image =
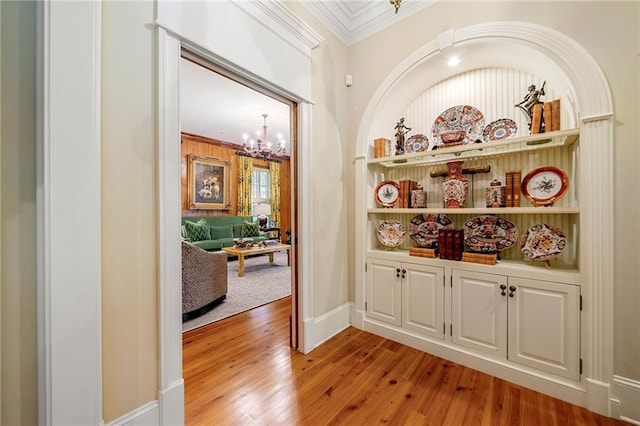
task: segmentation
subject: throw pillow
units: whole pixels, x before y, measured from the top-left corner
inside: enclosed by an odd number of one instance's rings
[[[243,223],[241,231],[241,237],[251,237],[258,236],[260,235],[259,224],[258,222],[253,222],[243,221]]]
[[[212,239],[233,238],[232,230],[232,226],[228,225],[230,226],[211,226],[209,229],[211,236]]]
[[[188,241],[189,241],[188,237],[187,236],[186,226],[183,224],[181,227],[181,235],[183,240]]]
[[[236,238],[241,238],[242,236],[242,224],[237,224],[239,225],[233,225],[233,236]]]
[[[197,222],[185,221],[185,225],[186,229],[187,237],[191,242],[206,240],[210,239],[208,223],[203,219],[202,219]]]

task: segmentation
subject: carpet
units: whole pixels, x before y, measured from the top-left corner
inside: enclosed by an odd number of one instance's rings
[[[245,258],[245,273],[243,277],[238,277],[238,260],[234,259],[228,261],[228,289],[226,299],[210,311],[196,318],[183,322],[181,331],[185,332],[234,315],[291,295],[291,269],[287,264],[287,252],[275,252],[274,257],[274,262],[270,263],[267,255]]]

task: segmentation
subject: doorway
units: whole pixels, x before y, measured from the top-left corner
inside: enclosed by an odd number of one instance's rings
[[[295,233],[296,214],[295,203],[297,168],[295,159],[297,137],[296,132],[297,106],[295,102],[233,73],[192,52],[183,48],[181,52],[180,77],[181,165],[181,215],[190,217],[207,216],[251,216],[257,221],[260,208],[270,205],[268,215],[259,218],[267,223],[263,228],[269,238],[279,239],[281,243],[291,244],[290,280],[291,308],[290,346],[298,348],[298,341],[294,326],[297,322],[297,287]],[[189,202],[191,188],[188,182],[189,165],[187,159],[189,155],[207,156],[227,161],[230,165],[230,206],[225,209],[195,209]],[[236,183],[240,164],[246,163],[247,158],[252,170],[253,181],[251,199],[237,197],[244,190]],[[268,143],[274,155],[251,155],[248,151],[256,146],[262,142],[262,150]],[[241,199],[251,205],[242,206]],[[235,277],[230,275],[230,285]]]

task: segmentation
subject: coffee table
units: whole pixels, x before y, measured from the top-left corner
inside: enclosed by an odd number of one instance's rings
[[[286,244],[279,244],[277,245],[268,245],[264,247],[239,248],[234,246],[232,247],[223,247],[222,249],[230,255],[238,256],[238,276],[240,277],[244,276],[244,260],[245,256],[259,254],[269,254],[269,262],[273,263],[274,259],[273,253],[285,250],[287,251],[287,265],[290,266],[291,260],[291,254],[290,252],[291,246]]]

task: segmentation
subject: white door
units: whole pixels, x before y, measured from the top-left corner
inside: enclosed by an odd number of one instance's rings
[[[396,325],[401,325],[401,270],[399,262],[377,259],[369,259],[367,263],[367,283],[366,312],[368,317]]]
[[[403,328],[409,329],[424,335],[435,337],[440,339],[444,339],[444,272],[443,268],[407,263],[402,263],[401,277],[403,275],[402,288],[402,324]]]
[[[507,354],[507,297],[506,293],[507,277],[499,275],[488,274],[457,270],[452,270],[452,342],[456,344],[482,352],[506,358]]]
[[[579,286],[509,277],[509,343],[508,358],[512,361],[560,376],[579,381],[580,337],[580,322],[579,299],[580,295]]]

